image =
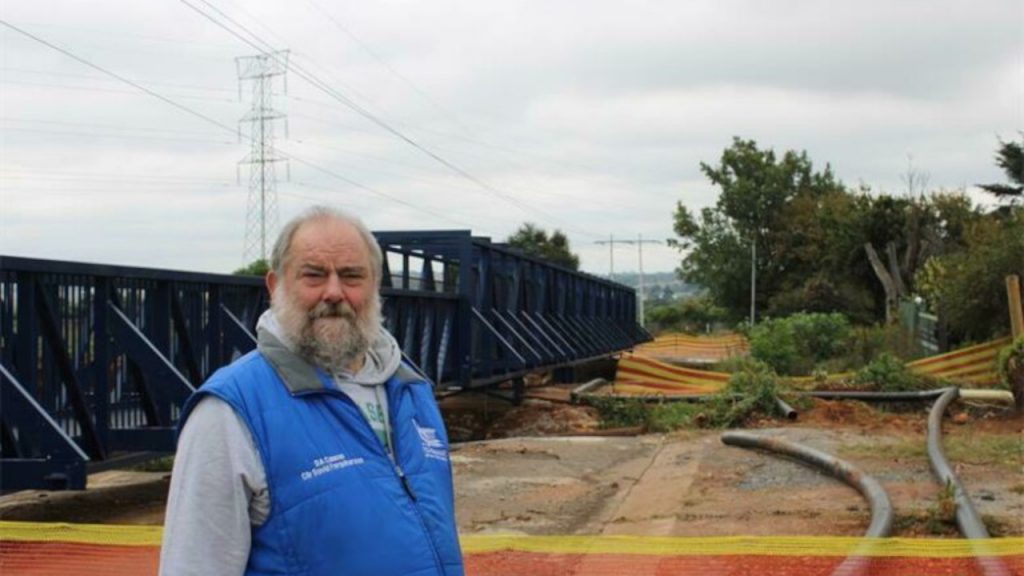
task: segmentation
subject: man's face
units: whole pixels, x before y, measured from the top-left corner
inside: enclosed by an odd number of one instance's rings
[[[287,335],[298,348],[299,353],[314,363],[332,372],[357,370],[360,366],[366,351],[379,329],[379,301],[368,248],[357,230],[349,224],[332,218],[323,218],[306,222],[295,232],[280,276],[271,270],[267,278],[275,316]]]

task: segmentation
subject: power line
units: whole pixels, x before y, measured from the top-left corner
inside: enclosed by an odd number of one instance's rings
[[[230,132],[236,135],[236,129],[204,114],[187,107],[168,98],[131,80],[84,59],[65,49],[20,28],[0,18],[0,24],[56,51],[80,63],[116,79],[184,112]],[[447,219],[443,214],[422,207],[365,185],[314,163],[291,154],[284,150],[278,149],[281,155],[291,160],[323,173],[357,188],[406,206],[423,213],[430,214],[436,217]]]
[[[92,132],[82,132],[53,130],[37,128],[9,127],[5,127],[5,131],[12,132],[17,132],[40,133],[52,135],[76,137],[97,138],[130,139],[160,141],[204,143],[208,144],[229,145],[234,145],[235,143],[231,141],[218,141],[194,138],[163,136],[153,136],[126,134],[103,134]]]
[[[64,89],[67,90],[78,90],[96,92],[127,94],[136,94],[129,90],[121,90],[114,88],[106,88],[41,82],[19,81],[6,78],[0,78],[0,83],[27,86]],[[174,94],[174,98],[235,103],[234,99],[215,98],[208,96],[186,95]]]
[[[312,6],[324,16],[336,27],[352,40],[377,63],[405,84],[418,95],[460,127],[466,129],[456,117],[407,77],[402,74],[374,51],[368,44],[364,42],[329,12],[313,0],[306,0],[308,4]]]
[[[8,122],[76,127],[85,127],[124,131],[125,130],[147,132],[200,135],[213,136],[213,134],[204,132],[161,128],[145,127],[135,127],[119,125],[77,122],[62,120],[39,119],[11,117],[0,117],[0,122]]]
[[[65,49],[9,23],[4,20],[0,19],[1,24],[82,64],[114,78],[170,105],[186,113],[235,133],[234,129],[206,115],[185,106],[129,79],[90,62]]]
[[[42,178],[83,180],[139,182],[152,181],[171,183],[207,183],[228,185],[233,183],[217,179],[179,176],[156,176],[148,174],[131,174],[96,172],[62,171],[56,171],[25,169],[21,168],[15,169],[0,168],[0,174],[30,174],[34,180]]]
[[[413,139],[370,112],[299,65],[295,65],[291,67],[295,74],[365,118],[387,132],[428,156],[462,177],[472,182],[485,191],[525,211],[533,212],[549,222],[557,224],[550,216],[504,193],[457,165],[422,145]],[[179,0],[204,17],[245,43],[264,54],[271,55],[276,51],[271,45],[206,0],[198,0],[250,37],[246,38],[241,32],[237,31],[187,0]],[[579,231],[582,235],[599,236],[591,232]]]
[[[79,74],[11,67],[0,67],[0,71],[34,75],[53,76],[94,80],[103,81],[109,80],[101,76],[97,76],[85,74]],[[224,88],[217,88],[209,86],[202,86],[186,84],[170,83],[159,82],[147,80],[147,85],[156,86],[161,86],[211,92],[227,92],[232,93],[235,91]]]

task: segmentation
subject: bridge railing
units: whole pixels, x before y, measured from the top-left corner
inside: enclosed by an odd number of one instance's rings
[[[84,488],[87,462],[106,461],[116,454],[130,452],[172,452],[175,443],[174,430],[184,401],[212,372],[255,347],[255,323],[269,302],[262,278],[219,275],[0,256],[0,491],[34,487]],[[442,388],[465,390],[519,377],[533,370],[566,366],[626,349],[649,338],[635,323],[634,291],[595,277],[558,268],[461,232],[378,233],[388,258],[382,290],[384,320],[409,359]]]
[[[375,232],[385,254],[384,295],[390,288],[455,296],[457,309],[452,316],[436,317],[424,334],[431,334],[438,349],[427,356],[413,357],[421,366],[430,365],[428,373],[437,383],[462,389],[486,386],[521,376],[533,370],[568,366],[627,349],[652,337],[636,323],[636,292],[631,288],[592,275],[563,268],[482,237],[472,236],[469,231]]]
[[[101,461],[120,451],[174,451],[174,426],[184,400],[212,371],[253,347],[251,327],[268,302],[260,279],[9,257],[0,257],[0,362],[4,403],[0,418],[0,490],[45,485],[81,487],[84,482],[84,463],[81,458],[53,458],[54,445],[65,448],[64,453]]]

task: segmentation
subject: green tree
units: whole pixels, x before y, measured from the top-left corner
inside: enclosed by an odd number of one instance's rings
[[[559,230],[554,230],[550,235],[543,229],[532,223],[526,222],[518,230],[507,239],[507,244],[521,250],[526,254],[546,260],[554,264],[578,271],[579,265],[579,257],[571,251],[567,237]]]
[[[1024,207],[1018,206],[1009,208],[1005,215],[992,213],[970,224],[965,235],[966,248],[931,260],[925,265],[925,272],[918,288],[930,306],[947,325],[952,340],[982,340],[1008,332],[1009,326],[1005,292],[1005,277],[1011,274],[1024,275]]]
[[[265,276],[270,269],[269,264],[266,259],[261,258],[251,262],[245,266],[235,270],[232,274],[237,275],[260,276]]]
[[[776,294],[787,287],[786,277],[793,274],[789,263],[795,256],[784,249],[794,243],[781,238],[793,227],[785,221],[790,204],[800,195],[816,206],[829,194],[842,193],[844,187],[834,177],[829,167],[817,172],[805,152],[788,151],[778,158],[772,149],[761,150],[753,140],[734,139],[732,145],[723,152],[718,165],[701,164],[702,172],[722,190],[715,206],[701,211],[699,220],[679,202],[674,217],[674,230],[679,238],[674,243],[680,250],[688,251],[680,266],[680,273],[685,280],[705,286],[717,303],[738,318],[743,316],[749,303],[751,260],[752,247],[756,247],[757,305],[759,311]]]
[[[1000,140],[1000,145],[996,154],[996,164],[1004,170],[1009,183],[1001,183],[978,185],[983,189],[992,194],[1001,200],[1005,199],[1013,203],[1024,197],[1024,133],[1021,142],[1004,142]]]
[[[700,333],[706,331],[708,326],[712,326],[725,319],[725,311],[714,304],[707,295],[688,297],[674,302],[670,302],[649,307],[645,312],[646,326],[654,332],[671,331],[677,331],[691,333]]]

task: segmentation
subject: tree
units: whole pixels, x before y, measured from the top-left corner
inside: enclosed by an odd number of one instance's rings
[[[864,254],[871,263],[873,271],[884,290],[886,319],[895,319],[895,309],[901,301],[918,292],[916,284],[918,273],[930,258],[956,252],[966,248],[966,231],[983,216],[964,193],[960,192],[938,192],[913,198],[882,195],[863,198],[862,228],[864,240]]]
[[[1001,183],[978,185],[983,189],[992,194],[1001,200],[1009,200],[1011,204],[1024,197],[1024,133],[1021,142],[1004,142],[1000,139],[1000,146],[996,154],[996,164],[1003,169],[1010,183]]]
[[[270,269],[269,264],[266,259],[261,258],[251,262],[247,265],[241,268],[235,270],[232,274],[236,275],[265,276]]]
[[[1005,216],[993,213],[970,223],[965,238],[967,248],[928,260],[924,268],[923,277],[918,289],[930,306],[947,325],[952,340],[982,340],[1008,332],[1009,327],[1005,291],[1005,277],[1011,274],[1024,275],[1024,207],[1010,207]]]
[[[762,309],[776,294],[795,285],[793,266],[800,257],[785,249],[795,244],[795,240],[785,237],[794,229],[787,221],[787,212],[794,199],[803,196],[810,205],[817,206],[826,196],[844,191],[827,166],[823,171],[815,171],[812,163],[805,152],[786,151],[779,159],[772,149],[760,150],[755,141],[734,138],[732,145],[724,150],[717,167],[701,162],[701,170],[721,191],[715,207],[702,209],[699,220],[679,202],[674,217],[674,229],[679,238],[673,244],[681,250],[689,250],[678,269],[683,278],[706,287],[716,302],[737,318],[742,317],[749,303],[752,248],[756,248],[756,290],[757,308]]]
[[[655,333],[665,331],[678,331],[690,333],[702,333],[725,318],[725,311],[715,305],[707,296],[693,296],[673,302],[651,306],[645,311],[645,325]]]
[[[547,232],[533,223],[527,222],[520,226],[518,230],[506,240],[508,245],[519,249],[526,254],[546,260],[554,264],[578,271],[579,265],[579,257],[571,251],[567,237],[559,230],[554,230],[549,237]]]

